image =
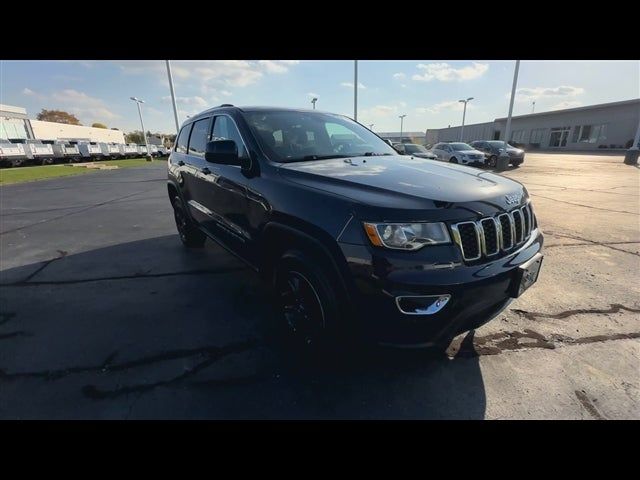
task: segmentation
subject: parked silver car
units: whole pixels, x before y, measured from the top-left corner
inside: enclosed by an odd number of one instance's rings
[[[524,150],[514,147],[509,144],[499,140],[490,140],[488,141],[477,141],[471,142],[471,146],[481,151],[485,154],[486,164],[491,167],[496,167],[498,158],[502,152],[506,151],[509,157],[509,163],[516,167],[523,163],[525,154]]]
[[[400,153],[404,155],[410,155],[416,157],[429,159],[436,160],[437,156],[432,152],[428,150],[423,146],[418,144],[404,143],[400,144],[394,145],[394,148]]]
[[[485,157],[484,153],[475,149],[466,143],[458,142],[449,142],[447,143],[438,143],[434,145],[431,151],[436,155],[439,160],[453,163],[457,163],[467,165],[473,165],[478,164],[483,165]]]

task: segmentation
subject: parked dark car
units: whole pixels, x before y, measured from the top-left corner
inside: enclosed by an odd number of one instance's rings
[[[496,167],[498,156],[505,150],[505,142],[498,140],[490,140],[486,141],[474,141],[469,144],[477,150],[484,152],[485,157],[485,164],[491,167]],[[509,156],[509,163],[516,167],[523,163],[525,154],[524,150],[515,147],[507,143],[506,146],[506,151]]]
[[[413,144],[405,143],[396,145],[394,147],[399,153],[405,155],[409,155],[420,158],[424,158],[428,159],[437,160],[437,156],[433,153],[428,150],[423,146],[418,144]]]
[[[302,344],[322,344],[329,339],[353,339],[350,333],[388,345],[446,347],[455,335],[486,323],[536,281],[542,260],[543,239],[526,188],[516,181],[477,169],[400,155],[377,135],[347,117],[315,111],[225,105],[196,114],[183,124],[168,160],[168,191],[181,241],[188,247],[202,247],[208,236],[251,266],[273,287],[283,323]],[[201,295],[216,295],[203,284]]]

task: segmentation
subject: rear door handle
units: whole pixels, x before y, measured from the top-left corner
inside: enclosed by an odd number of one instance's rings
[[[204,167],[201,171],[203,174],[207,175],[211,173],[211,171],[207,168],[209,167]]]

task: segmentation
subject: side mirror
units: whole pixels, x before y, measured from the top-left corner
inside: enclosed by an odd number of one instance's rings
[[[244,168],[247,166],[248,162],[243,159],[240,159],[238,155],[238,149],[234,140],[223,139],[225,140],[215,140],[207,143],[205,153],[205,160],[211,163],[219,164],[240,166]]]

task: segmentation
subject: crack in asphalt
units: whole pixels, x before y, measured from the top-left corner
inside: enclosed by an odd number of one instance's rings
[[[64,218],[96,208],[121,200],[153,191],[155,189],[151,189],[140,192],[137,192],[98,203],[70,212],[50,218],[46,219],[4,231],[0,232],[0,235],[2,235],[19,231],[35,226],[40,225]]]
[[[120,363],[112,363],[118,352],[113,352],[102,362],[96,365],[74,366],[61,369],[9,373],[0,368],[0,381],[12,381],[27,378],[38,378],[46,380],[58,380],[73,374],[94,373],[107,373],[130,370],[138,367],[161,363],[166,361],[196,357],[204,357],[205,359],[184,373],[173,379],[157,382],[153,384],[143,384],[142,389],[146,386],[163,384],[175,382],[177,378],[182,379],[186,373],[193,374],[195,369],[201,370],[203,364],[209,365],[225,356],[257,347],[258,343],[254,338],[240,342],[232,343],[225,346],[209,346],[186,349],[169,350],[152,355]],[[122,394],[138,391],[138,387],[133,386],[118,390]],[[99,395],[100,391],[88,384],[88,390]]]
[[[624,243],[608,242],[602,242],[593,240],[575,235],[557,233],[552,231],[546,231],[545,233],[552,236],[563,238],[567,238],[580,241],[589,243],[594,245],[612,249],[613,250],[637,256],[640,256],[640,254],[636,252],[632,252],[619,248],[612,246],[614,244],[622,244]],[[640,243],[632,241],[628,243]]]
[[[626,311],[634,313],[640,313],[640,308],[634,308],[625,306],[621,304],[610,304],[609,309],[598,309],[594,308],[590,309],[578,309],[566,310],[558,313],[552,314],[540,312],[533,312],[521,309],[511,309],[511,311],[531,321],[537,320],[541,318],[558,319],[564,319],[574,315],[587,314],[611,314],[618,313],[621,311]]]
[[[536,331],[526,328],[524,332],[512,331],[500,332],[479,337],[475,337],[473,344],[466,344],[454,341],[447,351],[449,356],[468,358],[490,355],[497,355],[507,351],[513,351],[539,348],[544,349],[555,349],[559,346],[556,343],[572,345],[578,345],[640,338],[640,332],[623,333],[576,338],[560,335],[552,335],[548,338]]]
[[[46,261],[38,268],[24,279],[19,282],[28,282],[39,273],[41,272],[52,263],[65,257],[68,253],[67,251],[57,250],[59,254],[58,257],[55,257]],[[1,286],[5,284],[0,283]]]
[[[198,275],[219,274],[232,273],[238,271],[243,271],[249,268],[242,266],[240,267],[234,267],[222,268],[215,270],[193,270],[176,272],[154,273],[143,273],[127,275],[100,277],[96,277],[84,279],[57,280],[47,281],[29,281],[25,280],[9,283],[0,283],[0,286],[7,287],[26,287],[46,285],[67,285],[80,284],[92,282],[124,280],[146,278],[157,278],[178,276],[187,275]]]
[[[589,241],[590,242],[576,243],[565,243],[550,245],[545,245],[545,249],[563,247],[593,245],[593,242]],[[608,242],[604,243],[604,242],[597,244],[603,246],[619,245],[636,244],[640,244],[640,241],[626,241],[622,242]],[[635,253],[633,252],[626,252],[629,253]]]
[[[592,401],[588,397],[584,390],[581,391],[577,390],[574,392],[582,407],[593,417],[598,420],[607,420],[598,410]]]
[[[18,337],[21,336],[33,336],[33,334],[26,331],[25,331],[19,330],[21,331],[17,331],[1,334],[0,335],[0,340],[1,340]]]
[[[620,188],[634,188],[634,186],[628,185],[630,186],[622,185],[624,186],[613,187],[606,189],[587,189],[581,188],[560,186],[543,184],[528,182],[527,180],[527,185],[533,185],[559,189],[562,191],[569,190],[584,191],[594,193],[599,193],[619,195],[626,196],[640,196],[637,194],[629,194],[623,193],[611,192],[605,191]]]
[[[576,206],[584,207],[585,208],[598,210],[616,213],[630,214],[631,215],[638,216],[638,213],[626,211],[610,209],[581,204],[562,200],[557,199],[550,197],[545,196],[531,193],[530,195],[551,200],[554,201],[571,205]]]

